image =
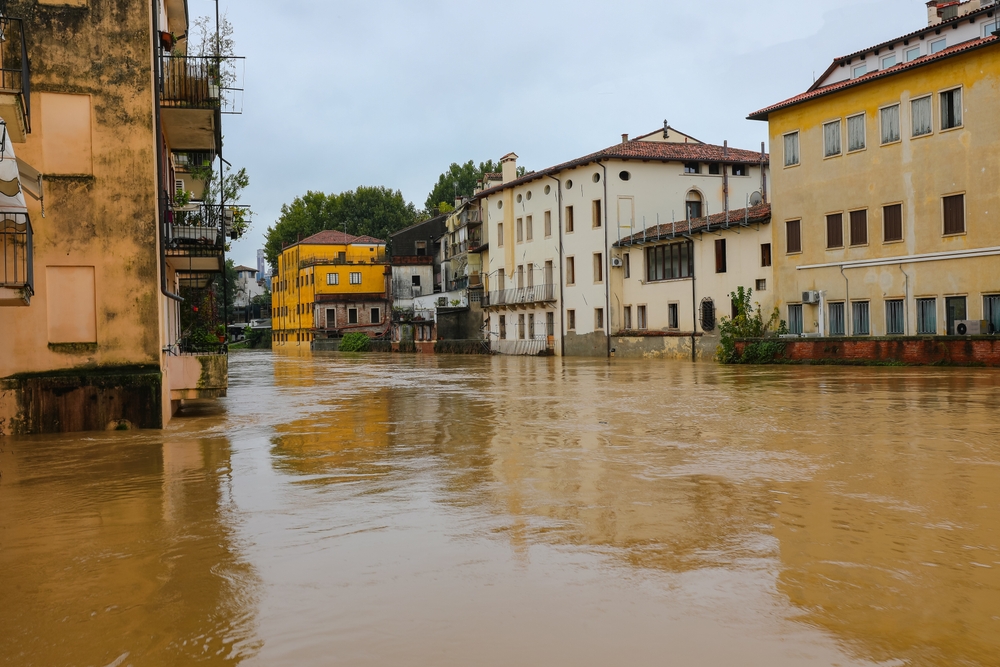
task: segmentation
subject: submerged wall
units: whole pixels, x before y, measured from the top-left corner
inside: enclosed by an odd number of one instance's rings
[[[1000,336],[939,336],[905,337],[819,338],[783,339],[783,351],[777,357],[777,361],[857,364],[896,363],[914,365],[943,365],[1000,367]],[[741,340],[736,343],[737,351],[741,353],[752,340]]]

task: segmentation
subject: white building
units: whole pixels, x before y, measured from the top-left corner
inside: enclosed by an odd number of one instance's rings
[[[638,305],[645,305],[644,331],[670,328],[668,301],[652,284],[676,279],[645,275],[645,256],[615,244],[660,226],[703,217],[745,207],[752,197],[766,199],[767,154],[703,143],[666,125],[663,129],[631,140],[625,134],[621,143],[571,161],[516,178],[516,154],[503,157],[503,182],[476,195],[481,203],[490,253],[483,269],[490,292],[484,296],[492,347],[501,353],[606,356],[615,345],[612,337],[639,329]],[[715,287],[732,291],[740,284],[753,288],[760,272],[741,270],[755,262],[738,259],[751,253],[758,258],[762,236],[737,234],[734,228],[725,237],[748,241],[733,242],[729,257],[740,270],[729,273]],[[691,340],[702,333],[687,310],[672,333]],[[707,262],[699,252],[694,253],[693,268],[699,279]],[[629,346],[638,354],[649,346]],[[683,307],[691,309],[690,297]]]
[[[237,275],[234,298],[234,306],[239,316],[241,309],[246,310],[255,296],[264,294],[265,288],[257,279],[257,269],[243,265],[235,266]]]

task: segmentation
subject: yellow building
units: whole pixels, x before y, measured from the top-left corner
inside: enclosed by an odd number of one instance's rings
[[[869,336],[974,333],[979,323],[954,324],[961,321],[987,320],[1000,329],[1000,45],[996,6],[979,8],[978,0],[962,4],[955,18],[932,7],[930,26],[838,59],[808,91],[750,115],[750,119],[768,121],[771,144],[775,296],[792,333]]]
[[[368,236],[356,236],[333,230],[325,230],[283,249],[278,259],[278,272],[272,285],[272,305],[273,345],[277,347],[307,345],[318,339],[337,339],[350,332],[363,332],[374,338],[386,335],[391,322],[389,292],[390,270],[385,251],[385,242]]]

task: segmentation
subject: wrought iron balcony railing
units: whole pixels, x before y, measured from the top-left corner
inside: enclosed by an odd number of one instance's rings
[[[33,252],[32,229],[28,215],[24,213],[0,213],[0,288],[19,290],[21,299],[27,304],[33,294]]]
[[[235,224],[236,217],[247,207],[194,202],[188,205],[174,208],[167,213],[166,231],[164,236],[168,254],[186,253],[201,254],[214,254],[221,251],[227,237],[234,240],[238,237],[239,226]]]
[[[317,265],[366,265],[384,263],[388,262],[386,253],[383,251],[376,251],[364,254],[360,253],[349,254],[343,253],[339,253],[331,255],[319,255],[305,258],[300,260],[300,268],[304,268]]]
[[[555,301],[555,286],[551,284],[494,291],[483,295],[481,304],[483,308],[526,305],[551,302]]]
[[[245,58],[232,56],[218,58],[211,56],[188,56],[168,55],[161,58],[162,79],[161,103],[163,107],[198,109],[217,109],[226,114],[241,114],[243,107],[243,79],[245,68]]]
[[[0,109],[8,125],[8,131],[16,142],[25,142],[24,134],[31,132],[30,102],[30,73],[23,19],[0,16]]]

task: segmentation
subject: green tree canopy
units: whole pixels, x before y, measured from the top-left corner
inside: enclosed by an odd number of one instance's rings
[[[418,219],[414,205],[405,201],[401,191],[379,186],[361,186],[354,190],[330,195],[320,192],[308,191],[305,195],[297,197],[289,204],[283,204],[279,220],[266,230],[265,255],[271,267],[277,267],[277,259],[284,245],[290,244],[324,230],[341,230],[353,235],[366,235],[385,240],[394,232],[412,224]]]
[[[440,175],[438,181],[427,197],[425,204],[425,211],[429,214],[433,214],[433,209],[439,209],[442,203],[452,206],[456,195],[463,196],[472,196],[477,182],[487,173],[498,173],[502,171],[501,164],[491,160],[480,163],[477,168],[472,160],[464,164],[452,163],[446,172]],[[518,167],[516,175],[521,176],[526,173],[525,167]]]

